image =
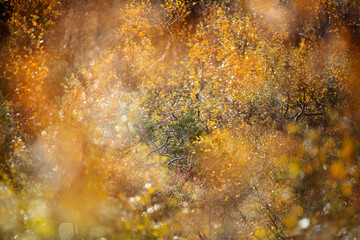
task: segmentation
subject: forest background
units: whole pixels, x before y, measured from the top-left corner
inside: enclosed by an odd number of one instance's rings
[[[0,233],[1,239],[60,239],[59,227],[63,222],[74,225],[77,239],[354,239],[360,238],[360,151],[359,147],[360,87],[360,4],[354,0],[202,0],[0,0]]]

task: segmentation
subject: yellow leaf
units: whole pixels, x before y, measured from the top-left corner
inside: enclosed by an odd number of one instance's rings
[[[341,179],[345,178],[346,174],[346,171],[342,162],[338,161],[338,162],[333,163],[330,168],[330,174],[332,178],[337,179]]]
[[[149,194],[151,195],[155,192],[154,188],[150,187],[148,190]]]

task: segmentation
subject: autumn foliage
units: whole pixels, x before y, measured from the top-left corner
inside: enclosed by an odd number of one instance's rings
[[[191,0],[105,0],[74,1],[64,0],[0,0],[0,73],[0,236],[4,239],[317,239],[354,239],[360,237],[359,139],[360,133],[359,58],[360,8],[356,1],[314,0],[293,0],[275,1],[253,0],[201,1]]]

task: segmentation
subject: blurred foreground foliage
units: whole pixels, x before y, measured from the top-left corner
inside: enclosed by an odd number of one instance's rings
[[[66,239],[60,225],[71,222],[75,239],[353,239],[360,237],[360,151],[359,43],[360,39],[359,6],[356,1],[314,0],[263,1],[259,0],[198,1],[192,0],[136,1],[0,0],[1,90],[0,105],[0,236],[4,239]]]

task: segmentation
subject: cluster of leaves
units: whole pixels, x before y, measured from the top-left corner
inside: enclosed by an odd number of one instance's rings
[[[170,0],[160,1],[91,1],[82,2],[42,0],[1,0],[0,5],[5,14],[1,18],[1,27],[7,33],[1,40],[1,80],[8,83],[2,84],[0,104],[0,236],[10,239],[58,239],[61,223],[72,223],[74,238],[137,239],[349,239],[359,237],[359,129],[358,64],[360,60],[358,48],[359,14],[356,3],[329,0],[283,1],[276,3],[261,0],[201,1]]]

